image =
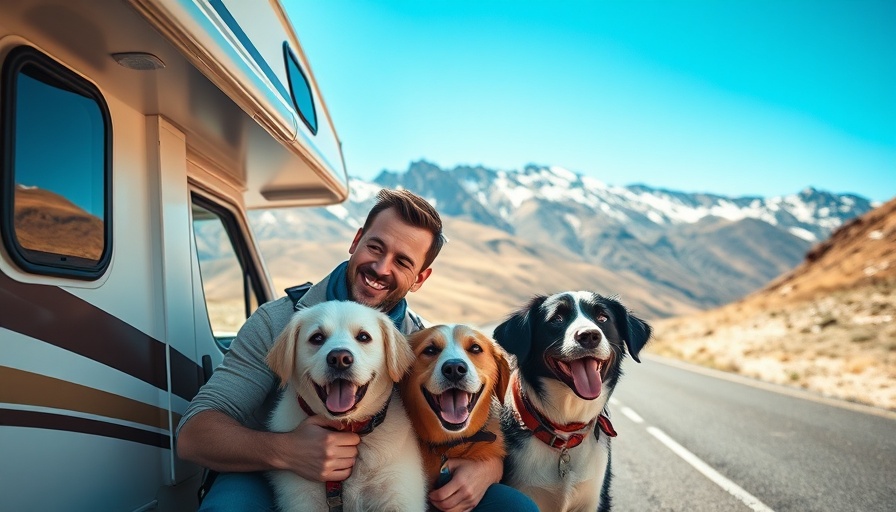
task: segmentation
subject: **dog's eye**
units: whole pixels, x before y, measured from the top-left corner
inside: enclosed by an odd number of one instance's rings
[[[554,323],[562,323],[564,320],[564,316],[560,313],[555,313],[549,320],[549,322]]]
[[[364,331],[360,331],[358,335],[356,336],[356,340],[362,343],[366,343],[371,341],[373,339],[372,338],[368,332]]]
[[[321,345],[324,343],[325,339],[324,335],[322,333],[318,332],[314,334],[309,338],[309,342],[313,345]]]
[[[609,318],[605,315],[601,314],[597,316],[597,322],[602,323],[606,322],[608,319]]]
[[[482,353],[483,350],[481,346],[477,344],[474,344],[469,347],[469,351],[472,353],[477,354]]]
[[[439,348],[434,345],[428,345],[422,352],[422,354],[430,356],[437,355],[439,352]]]

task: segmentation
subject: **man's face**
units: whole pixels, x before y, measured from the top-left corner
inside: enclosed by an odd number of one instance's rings
[[[425,229],[413,226],[403,221],[391,207],[379,213],[366,232],[358,231],[349,250],[351,256],[348,263],[347,275],[349,295],[352,300],[383,311],[389,311],[409,292],[417,291],[431,272],[431,267],[423,270],[422,266],[433,239],[433,235]]]

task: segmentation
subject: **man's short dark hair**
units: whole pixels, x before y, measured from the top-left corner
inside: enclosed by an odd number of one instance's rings
[[[432,205],[420,196],[408,190],[382,189],[377,195],[377,202],[370,211],[364,224],[362,230],[366,232],[378,214],[388,209],[393,208],[402,220],[413,226],[427,230],[433,235],[433,240],[425,258],[421,271],[429,267],[439,253],[445,241],[442,230],[442,222],[438,213]]]

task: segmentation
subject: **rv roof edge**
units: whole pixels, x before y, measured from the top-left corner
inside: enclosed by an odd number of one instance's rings
[[[305,169],[316,175],[331,192],[331,203],[343,202],[349,197],[348,178],[341,149],[330,115],[287,15],[279,1],[271,2],[273,14],[283,26],[284,34],[308,75],[315,105],[325,121],[315,134],[306,130],[286,89],[288,82],[281,75],[280,66],[271,66],[272,59],[265,59],[254,46],[248,33],[257,29],[253,20],[241,19],[237,3],[230,2],[233,13],[221,1],[153,0],[129,0],[130,4],[201,72],[214,83],[275,140],[303,161]],[[306,189],[308,182],[300,176],[299,168],[289,171],[263,166],[247,167],[246,207],[252,209],[288,206],[323,204],[316,200],[309,203],[299,199],[288,204],[278,201],[270,202],[262,190],[274,181],[278,187],[287,186]]]

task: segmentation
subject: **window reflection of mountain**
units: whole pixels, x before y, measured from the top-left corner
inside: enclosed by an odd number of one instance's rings
[[[103,220],[85,211],[62,196],[49,191],[37,188],[16,187],[14,201],[14,219],[15,235],[20,245],[27,250],[75,257],[98,261],[104,249],[104,224]]]

